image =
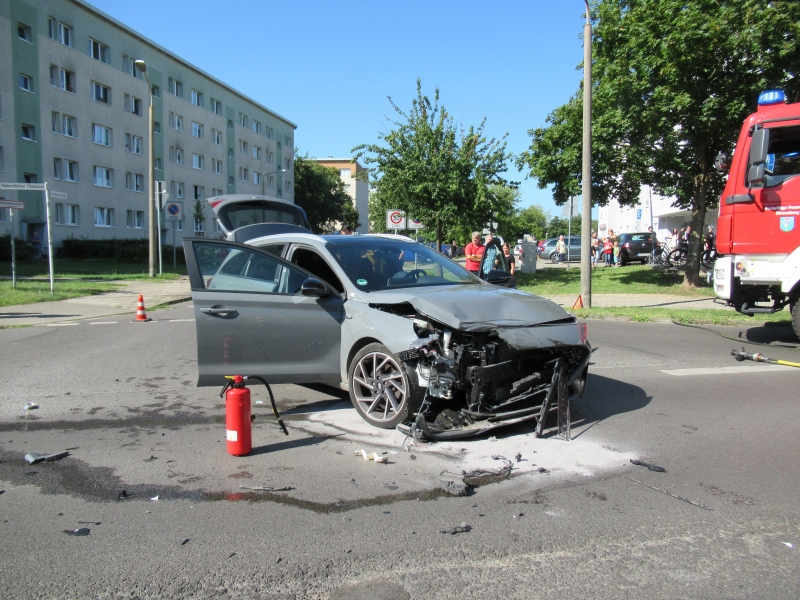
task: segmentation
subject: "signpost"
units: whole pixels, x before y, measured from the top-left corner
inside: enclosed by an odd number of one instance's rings
[[[387,212],[387,229],[400,230],[406,230],[406,218],[404,212],[396,209],[388,209]]]
[[[13,210],[24,210],[25,206],[24,202],[18,201],[0,199],[0,209],[8,207],[10,216],[11,246],[12,283],[13,290],[17,288],[16,281],[15,254],[14,218],[13,215]]]
[[[171,221],[172,227],[173,262],[173,268],[177,270],[175,235],[175,223],[183,219],[183,202],[166,202],[164,207],[165,209],[165,220]]]

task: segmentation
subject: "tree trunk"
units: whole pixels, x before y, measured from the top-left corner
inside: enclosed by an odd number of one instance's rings
[[[692,214],[690,239],[684,277],[684,286],[697,287],[701,284],[699,273],[700,259],[703,249],[703,228],[707,209],[706,205],[707,183],[708,175],[704,172],[696,177],[696,192],[692,202]]]

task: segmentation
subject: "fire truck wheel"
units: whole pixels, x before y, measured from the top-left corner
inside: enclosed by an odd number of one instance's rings
[[[792,325],[796,336],[800,340],[800,298],[795,298],[791,304],[790,309],[792,320]]]

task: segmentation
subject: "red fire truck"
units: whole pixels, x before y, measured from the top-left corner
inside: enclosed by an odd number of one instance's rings
[[[772,90],[759,95],[758,110],[745,119],[732,160],[722,154],[716,160],[717,169],[730,171],[720,202],[716,248],[719,256],[714,265],[714,290],[716,295],[743,314],[774,313],[789,305],[795,332],[800,339],[800,103],[788,104],[783,92]]]

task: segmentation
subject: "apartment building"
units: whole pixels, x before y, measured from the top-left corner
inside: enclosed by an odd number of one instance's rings
[[[164,242],[174,225],[177,237],[215,236],[219,231],[206,197],[236,193],[262,194],[293,201],[293,160],[295,124],[81,0],[5,0],[0,3],[0,182],[46,183],[60,198],[50,200],[51,228],[54,247],[67,238],[105,239],[147,237],[149,185],[149,105],[153,104],[153,180],[163,182],[170,201],[183,202],[183,220],[174,223],[163,219],[159,225]],[[0,191],[0,198],[24,201],[25,209],[14,212],[14,234],[26,239],[37,233],[46,245],[46,210],[42,191]],[[0,235],[10,231],[9,208],[0,210]],[[195,218],[196,202],[200,202],[203,217]]]
[[[340,178],[343,182],[348,193],[352,199],[354,207],[358,211],[360,226],[355,230],[360,233],[368,233],[369,229],[368,208],[369,188],[369,184],[367,180],[356,179],[355,175],[367,170],[357,162],[350,158],[328,158],[326,159],[315,159],[317,163],[324,166],[334,168],[339,172]]]

